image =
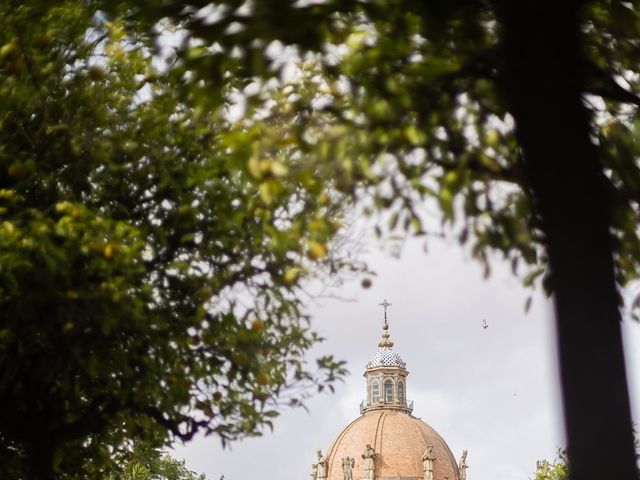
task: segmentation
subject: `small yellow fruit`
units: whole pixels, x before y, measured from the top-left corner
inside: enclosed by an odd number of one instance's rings
[[[325,244],[312,240],[308,244],[308,256],[314,260],[322,258],[327,255],[327,248]]]
[[[238,353],[234,353],[231,357],[232,362],[237,365],[242,366],[247,364],[249,359],[248,360],[248,356],[244,353],[240,352]]]
[[[299,277],[302,270],[298,267],[291,267],[285,271],[284,278],[284,280],[288,283],[295,283]]]
[[[265,386],[271,383],[271,378],[269,374],[265,372],[260,372],[262,373],[257,374],[255,378],[255,380],[258,385]]]
[[[10,178],[17,180],[21,179],[25,177],[27,173],[27,168],[22,162],[18,161],[14,161],[9,165],[7,172]]]
[[[3,60],[7,58],[15,56],[18,50],[17,46],[15,43],[11,42],[4,45],[0,48],[0,59]]]

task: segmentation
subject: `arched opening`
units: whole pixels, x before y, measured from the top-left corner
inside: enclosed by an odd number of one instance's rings
[[[401,380],[397,385],[397,391],[398,403],[403,404],[405,403],[405,391],[404,384]]]
[[[380,401],[380,388],[379,384],[377,380],[373,380],[371,386],[371,395],[372,403],[376,403]]]
[[[385,402],[393,402],[393,383],[391,380],[387,380],[384,384],[385,396]]]

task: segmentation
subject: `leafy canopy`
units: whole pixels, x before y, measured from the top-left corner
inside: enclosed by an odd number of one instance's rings
[[[442,217],[488,268],[489,252],[501,252],[529,286],[539,281],[550,291],[554,287],[561,374],[571,461],[576,478],[601,478],[614,470],[619,477],[634,475],[629,408],[616,293],[637,277],[640,258],[638,228],[640,171],[637,124],[639,43],[638,2],[605,1],[575,2],[512,2],[500,0],[415,1],[311,1],[215,2],[170,0],[153,9],[150,2],[105,2],[124,6],[123,12],[152,24],[159,18],[170,18],[186,31],[173,71],[196,97],[204,97],[207,91],[220,92],[221,81],[230,75],[246,97],[258,98],[241,81],[269,84],[278,77],[290,109],[298,112],[297,146],[321,165],[334,164],[336,188],[355,197],[364,189],[373,209],[390,210],[389,229],[401,228],[421,234],[431,228],[420,208],[426,199],[436,203]],[[298,78],[289,77],[285,57],[297,53]]]
[[[435,203],[462,243],[471,242],[473,255],[489,269],[490,252],[500,252],[529,286],[541,280],[547,291],[551,289],[540,216],[534,209],[506,93],[503,26],[498,17],[501,2],[337,1],[320,2],[242,1],[229,0],[212,4],[205,1],[167,1],[153,9],[148,2],[102,2],[113,11],[119,11],[139,20],[143,29],[161,18],[171,18],[188,39],[177,48],[178,61],[172,67],[178,77],[188,72],[193,81],[184,83],[199,99],[219,90],[224,78],[232,77],[251,105],[266,106],[253,87],[245,88],[247,81],[269,86],[267,79],[279,79],[278,94],[283,94],[299,125],[296,145],[320,164],[333,162],[337,189],[357,196],[364,185],[372,209],[390,210],[388,228],[422,234],[431,227],[420,208],[424,201]],[[637,226],[640,197],[636,109],[640,103],[637,67],[640,54],[637,43],[640,6],[635,2],[592,1],[581,8],[585,106],[590,117],[593,141],[599,148],[607,186],[613,202],[612,228],[615,240],[617,283],[622,287],[638,276],[640,245]],[[296,59],[297,75],[287,77],[287,57]]]
[[[301,284],[311,271],[335,273],[350,263],[337,256],[329,245],[337,230],[336,215],[341,210],[340,195],[323,193],[320,170],[310,170],[303,158],[281,161],[291,140],[284,125],[249,119],[232,129],[222,115],[207,113],[182,94],[181,84],[152,67],[153,57],[137,36],[127,34],[123,21],[111,21],[90,2],[66,1],[0,5],[0,290],[0,403],[11,406],[0,411],[0,470],[2,478],[24,478],[27,469],[33,478],[99,473],[116,450],[134,438],[189,439],[198,431],[217,435],[223,442],[258,433],[277,416],[277,404],[300,405],[310,387],[329,387],[345,373],[341,364],[326,356],[310,367],[302,356],[320,338],[310,329],[302,307],[307,296]]]

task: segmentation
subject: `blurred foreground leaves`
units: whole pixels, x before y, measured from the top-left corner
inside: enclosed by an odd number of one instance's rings
[[[271,427],[279,404],[299,406],[312,387],[328,388],[346,373],[342,364],[327,356],[308,366],[302,356],[320,338],[310,329],[302,307],[307,296],[300,286],[310,272],[333,274],[349,266],[330,245],[338,229],[335,219],[342,207],[339,194],[325,195],[320,171],[311,169],[302,157],[283,160],[287,144],[286,125],[257,121],[231,127],[223,115],[200,110],[171,79],[152,68],[152,56],[141,39],[127,33],[122,23],[93,10],[90,2],[1,3],[0,8],[0,255],[0,404],[0,477],[5,478],[86,478],[105,469],[114,453],[134,439],[190,439],[197,431],[216,435],[224,442]]]

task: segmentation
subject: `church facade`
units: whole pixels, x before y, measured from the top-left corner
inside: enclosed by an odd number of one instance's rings
[[[325,454],[318,449],[316,462],[312,466],[312,480],[466,480],[466,449],[458,462],[444,439],[429,425],[413,415],[413,402],[407,401],[407,377],[409,373],[403,360],[393,348],[394,344],[390,339],[386,308],[391,305],[385,301],[381,304],[384,308],[384,320],[381,340],[376,351],[367,363],[364,374],[366,382],[366,395],[360,406],[360,415],[340,432]]]

